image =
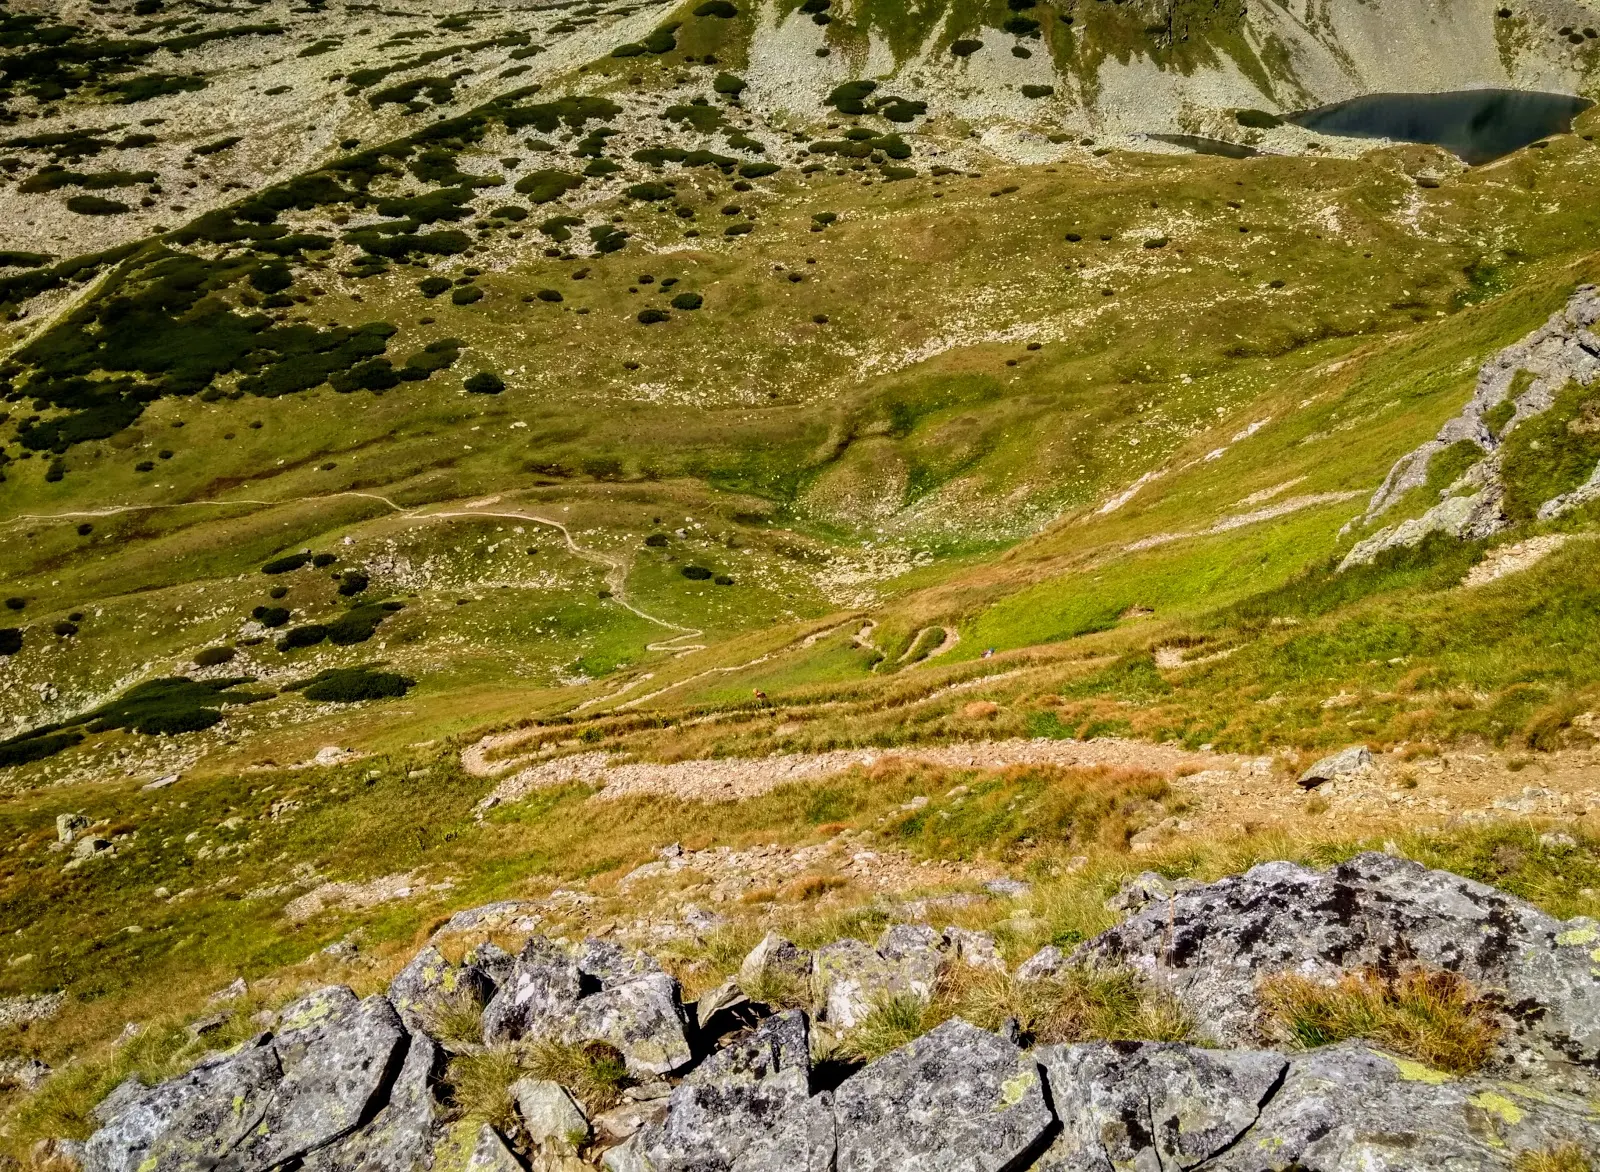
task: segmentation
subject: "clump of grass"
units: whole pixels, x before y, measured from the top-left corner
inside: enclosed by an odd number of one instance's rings
[[[448,1046],[463,1047],[481,1044],[483,1037],[483,1005],[472,989],[463,987],[432,1000],[420,1009],[419,1014],[430,1033]]]
[[[954,964],[945,969],[930,1001],[906,993],[883,998],[874,1004],[866,1018],[840,1041],[839,1056],[868,1063],[958,1016],[980,1028],[1001,1032],[1013,1022],[1025,1044],[1074,1043],[1092,1041],[1186,1042],[1194,1036],[1193,1024],[1173,997],[1148,985],[1130,970],[1118,967],[1074,966],[1058,977],[1024,982],[1001,970]]]
[[[1550,1148],[1519,1153],[1514,1164],[1514,1172],[1593,1172],[1595,1165],[1582,1148],[1573,1142]]]
[[[742,991],[752,1000],[777,1009],[801,1008],[810,1009],[814,1007],[814,999],[810,983],[807,978],[799,974],[775,969],[766,969],[754,981],[742,984]]]
[[[463,1118],[488,1123],[503,1133],[511,1130],[516,1122],[515,1106],[510,1087],[525,1073],[514,1050],[501,1046],[455,1057],[448,1066],[445,1079],[450,1089],[450,1099],[457,1113]]]
[[[1450,1073],[1469,1073],[1484,1066],[1501,1031],[1494,1004],[1458,974],[1416,967],[1391,976],[1370,968],[1347,974],[1330,985],[1289,972],[1264,978],[1258,989],[1272,1027],[1295,1045],[1307,1049],[1356,1038],[1373,1041]]]
[[[566,1088],[579,1100],[590,1116],[619,1102],[621,1092],[629,1083],[625,1061],[615,1047],[602,1042],[570,1043],[549,1038],[534,1043],[527,1052],[524,1064],[526,1072],[534,1077],[554,1081]]]

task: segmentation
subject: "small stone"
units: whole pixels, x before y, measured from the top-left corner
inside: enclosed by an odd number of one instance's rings
[[[1372,765],[1373,757],[1369,749],[1363,744],[1348,748],[1316,762],[1301,774],[1296,783],[1303,788],[1311,789],[1344,776],[1356,773]]]
[[[62,813],[57,816],[56,821],[57,839],[61,844],[70,845],[77,839],[79,832],[87,828],[90,823],[86,816],[80,813]]]
[[[1067,959],[1060,949],[1052,945],[1042,948],[1026,961],[1019,965],[1014,974],[1015,979],[1020,982],[1026,982],[1052,979],[1059,976],[1066,970],[1068,963]]]
[[[571,1153],[588,1140],[590,1133],[589,1121],[581,1108],[565,1088],[553,1081],[523,1078],[512,1084],[510,1091],[528,1138],[535,1143],[562,1153]]]
[[[994,895],[1006,898],[1019,898],[1025,896],[1031,892],[1032,888],[1031,884],[1011,878],[1002,877],[987,881],[984,886],[987,891]]]

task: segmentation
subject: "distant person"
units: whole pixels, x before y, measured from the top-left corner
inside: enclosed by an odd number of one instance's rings
[[[995,653],[995,649],[992,647],[988,647],[982,654],[981,658],[986,659],[991,658]]]

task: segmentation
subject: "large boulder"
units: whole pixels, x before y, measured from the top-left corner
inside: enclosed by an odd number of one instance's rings
[[[941,972],[950,959],[948,942],[926,925],[896,925],[886,929],[875,948],[851,937],[836,941],[817,950],[812,956],[812,984],[821,1019],[833,1031],[847,1031],[863,1021],[877,1004],[896,997],[908,996],[924,1002],[930,1000]]]
[[[85,1144],[85,1172],[138,1172],[142,1169],[158,1169],[162,1172],[207,1172],[231,1154],[263,1121],[282,1073],[276,1052],[264,1035],[245,1045],[239,1052],[205,1059],[187,1073],[127,1098],[123,1104]]]
[[[1600,1063],[1600,984],[1592,975],[1600,947],[1600,924],[1584,919],[1562,922],[1505,893],[1467,879],[1384,854],[1368,853],[1321,873],[1287,862],[1262,863],[1245,874],[1173,895],[1082,946],[1073,959],[1128,964],[1163,982],[1196,1020],[1201,1032],[1228,1046],[1252,1046],[1259,1033],[1258,980],[1264,975],[1288,970],[1317,979],[1368,966],[1386,968],[1413,963],[1454,971],[1505,999],[1509,1031],[1503,1051],[1529,1064],[1541,1058],[1584,1065]]]
[[[1042,1149],[1054,1122],[1037,1063],[1007,1040],[956,1018],[866,1067],[841,1084],[834,1095],[838,1172],[895,1172],[913,1168],[923,1172],[995,1172],[1020,1168]]]
[[[310,1153],[304,1164],[305,1172],[423,1172],[430,1167],[435,1138],[437,1106],[432,1088],[443,1064],[443,1053],[427,1035],[413,1034],[387,1101],[369,1123],[337,1143]]]
[[[1511,1172],[1525,1153],[1554,1151],[1569,1143],[1594,1151],[1600,1122],[1583,1100],[1483,1079],[1452,1079],[1437,1071],[1353,1043],[1292,1056],[1269,1051],[1216,1051],[1171,1044],[1093,1044],[1043,1047],[1035,1053],[1044,1070],[1062,1130],[1032,1172],[1143,1172],[1147,1169],[1204,1168],[1211,1172],[1350,1172],[1359,1168],[1385,1172]]]
[[[1592,1153],[1600,1150],[1600,1121],[1584,1100],[1488,1079],[1451,1079],[1438,1072],[1353,1043],[1294,1056],[1282,1086],[1262,1107],[1259,1120],[1244,1136],[1205,1167],[1216,1172],[1257,1172],[1292,1168],[1305,1172],[1344,1172],[1353,1168],[1389,1172],[1514,1172],[1531,1153],[1550,1153],[1571,1144]]]
[[[469,999],[480,1004],[486,1004],[494,994],[496,983],[481,965],[468,962],[452,965],[436,947],[430,945],[419,952],[391,982],[388,991],[388,998],[400,1015],[408,1030],[414,1033],[429,1032],[437,1010],[444,1003],[457,998]]]
[[[635,1077],[656,1077],[679,1069],[693,1060],[679,985],[650,958],[601,941],[589,940],[575,957],[553,941],[536,936],[529,940],[484,1011],[484,1041],[492,1044],[542,1036],[576,1042],[603,1041],[618,1047]]]
[[[775,1167],[806,1168],[811,1162],[826,1167],[832,1153],[831,1127],[817,1128],[809,1112],[809,1030],[805,1013],[794,1009],[768,1018],[752,1034],[710,1056],[670,1093],[665,1120],[641,1129],[630,1142],[631,1151],[612,1160],[610,1166],[661,1172],[730,1172],[747,1153],[771,1162],[793,1149],[805,1149],[807,1138],[816,1132],[828,1149],[813,1162],[800,1150],[798,1163],[771,1164]],[[747,1167],[767,1166],[746,1160]]]
[[[754,989],[758,994],[777,982],[801,983],[809,979],[812,955],[773,931],[769,931],[744,959],[737,974],[737,984],[748,996]]]
[[[350,1134],[377,1114],[386,1102],[405,1055],[406,1034],[395,1011],[382,996],[360,1000],[347,988],[333,987],[312,994],[284,1010],[278,1036],[262,1035],[237,1051],[205,1060],[187,1074],[141,1093],[119,1090],[120,1106],[86,1144],[85,1163],[90,1172],[185,1172],[226,1164],[243,1170],[272,1168],[294,1162]]]
[[[1109,1172],[1113,1169],[1193,1168],[1233,1145],[1259,1118],[1262,1106],[1279,1087],[1289,1061],[1280,1054],[1258,1051],[1208,1051],[1182,1045],[1146,1044],[1133,1046],[1102,1044],[1040,1047],[1034,1055],[1043,1068],[1061,1130],[1033,1172]]]

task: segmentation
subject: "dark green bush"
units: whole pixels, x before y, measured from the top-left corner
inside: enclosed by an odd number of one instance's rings
[[[50,757],[76,744],[83,739],[84,733],[74,730],[45,732],[41,730],[0,741],[0,767],[17,766]]]
[[[20,651],[23,645],[23,633],[21,629],[12,627],[13,628],[0,628],[0,655],[8,656],[13,655]]]
[[[288,266],[280,263],[261,265],[252,271],[248,279],[251,286],[263,293],[275,293],[284,291],[292,286],[294,278]]]
[[[642,201],[659,201],[672,198],[675,193],[673,187],[669,184],[657,182],[643,182],[626,187],[623,194],[629,198]]]
[[[66,205],[68,210],[78,214],[99,216],[122,214],[131,210],[128,204],[94,195],[80,195],[67,198]]]
[[[1002,24],[1003,31],[1012,35],[1020,37],[1037,37],[1040,33],[1041,23],[1035,19],[1019,15],[1013,15]]]
[[[482,371],[468,377],[464,382],[464,389],[470,393],[494,395],[500,394],[505,388],[505,383],[499,375],[488,371]]]
[[[24,598],[16,596],[11,596],[6,599],[4,604],[6,608],[15,611],[19,611],[25,608],[27,602]]]
[[[663,310],[655,308],[648,308],[638,312],[636,320],[641,324],[646,326],[663,322],[670,320],[670,314]]]
[[[337,645],[351,645],[364,642],[371,638],[380,624],[388,617],[388,612],[380,605],[367,603],[355,606],[325,626],[328,640]]]
[[[747,81],[729,72],[719,72],[713,80],[713,91],[718,94],[735,97],[742,93],[747,87]]]
[[[671,22],[653,31],[642,42],[644,48],[650,53],[660,55],[670,52],[677,47],[675,35],[679,26],[678,22]]]
[[[877,82],[870,80],[857,80],[843,83],[833,89],[825,99],[825,103],[837,109],[840,113],[858,115],[867,113],[865,98],[877,89]]]
[[[337,556],[331,553],[323,552],[314,555],[311,560],[311,566],[318,568],[324,568],[337,562]]]
[[[73,637],[80,631],[78,625],[70,620],[59,620],[52,625],[52,633],[59,637]]]
[[[689,565],[682,567],[681,575],[687,579],[699,581],[712,579],[714,571],[697,565]]]
[[[482,299],[484,294],[480,287],[470,284],[457,287],[451,292],[451,299],[452,303],[459,306],[470,305]]]
[[[436,275],[431,275],[418,282],[418,288],[425,297],[431,299],[449,290],[452,286],[452,282],[447,278]]]
[[[669,539],[665,534],[659,533],[655,533],[646,537],[644,543],[647,547],[656,548],[661,548],[666,547],[669,543]]]
[[[738,15],[738,8],[727,0],[706,0],[693,10],[694,15],[700,17],[709,17],[732,18]]]
[[[276,648],[281,652],[286,652],[294,649],[317,645],[328,638],[328,628],[320,624],[306,624],[289,629],[279,640]]]
[[[193,148],[192,154],[199,156],[208,156],[223,152],[238,144],[243,139],[239,136],[230,136]]]
[[[276,600],[285,597],[289,592],[289,587],[280,585],[271,588],[268,592],[269,598]]]
[[[674,296],[670,303],[673,309],[690,311],[699,309],[703,304],[703,298],[701,294],[695,292],[685,291]]]
[[[565,171],[550,169],[542,169],[528,174],[517,181],[513,188],[520,194],[526,195],[533,202],[539,204],[551,202],[582,185],[583,177]]]
[[[257,606],[252,612],[252,617],[264,627],[271,629],[284,626],[289,620],[292,612],[287,608],[274,606]]]
[[[564,297],[559,291],[551,289],[541,289],[536,294],[537,298],[542,301],[552,303],[558,303],[563,301]]]
[[[414,680],[396,673],[381,672],[365,667],[331,669],[320,673],[298,689],[305,698],[319,702],[351,703],[368,700],[404,696],[414,684]]]
[[[754,230],[755,224],[748,222],[742,222],[740,223],[732,224],[724,229],[724,236],[737,236],[748,234]]]
[[[964,37],[953,42],[951,46],[951,52],[958,57],[965,57],[970,56],[983,48],[983,41]]]
[[[741,165],[738,169],[739,176],[749,179],[763,178],[782,170],[779,164],[768,162],[749,162]]]
[[[298,569],[310,563],[313,556],[308,552],[300,552],[275,559],[263,565],[262,572],[271,575],[280,574]]]
[[[195,655],[193,661],[197,667],[207,667],[218,666],[229,662],[235,658],[236,652],[234,648],[227,646],[215,646],[201,650]]]
[[[713,580],[715,585],[724,586],[730,586],[735,584],[735,580],[731,576],[725,575],[717,575]]]
[[[350,570],[342,574],[337,591],[341,596],[351,597],[359,594],[367,590],[370,584],[370,579],[366,574],[355,570]]]
[[[1042,85],[1024,84],[1020,91],[1024,97],[1031,99],[1038,99],[1052,96],[1055,92],[1053,85]]]

